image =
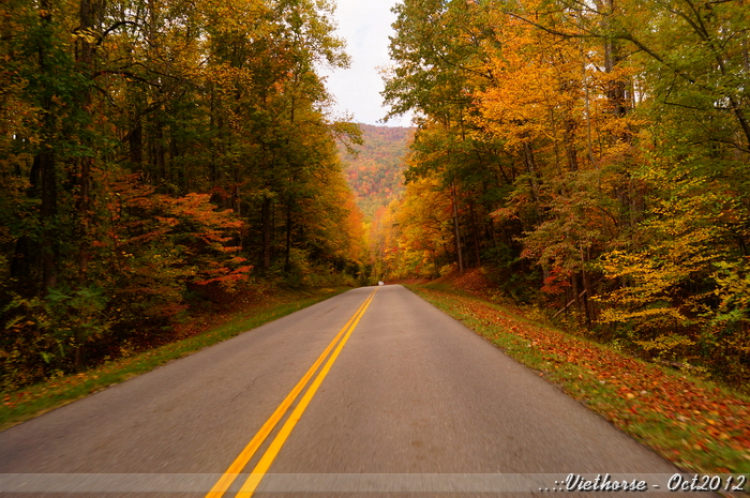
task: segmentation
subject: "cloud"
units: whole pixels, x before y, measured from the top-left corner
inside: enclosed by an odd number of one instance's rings
[[[389,66],[390,61],[388,55],[389,36],[393,34],[391,25],[395,20],[395,15],[390,10],[398,1],[374,0],[370,1],[354,0],[338,0],[335,15],[338,26],[337,35],[345,39],[347,43],[347,52],[353,60],[350,68],[345,70],[339,69],[332,71],[324,69],[320,72],[327,77],[327,87],[336,100],[333,115],[341,115],[346,112],[353,114],[355,121],[370,124],[377,124],[389,110],[381,106],[383,100],[379,93],[385,87],[377,68]],[[410,116],[402,119],[393,119],[386,124],[395,126],[410,126]]]

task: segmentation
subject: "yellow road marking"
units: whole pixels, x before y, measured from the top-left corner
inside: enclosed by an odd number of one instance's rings
[[[280,430],[265,453],[248,478],[237,495],[237,498],[250,498],[268,470],[285,442],[304,412],[341,351],[367,309],[372,300],[377,289],[377,287],[364,303],[364,307],[354,321],[341,341],[295,409]]]
[[[253,456],[257,450],[272,431],[308,382],[320,365],[325,359],[345,332],[356,319],[358,323],[358,318],[363,313],[372,297],[377,290],[377,287],[368,297],[338,333],[312,366],[297,384],[238,456],[208,493],[205,498],[221,498]]]

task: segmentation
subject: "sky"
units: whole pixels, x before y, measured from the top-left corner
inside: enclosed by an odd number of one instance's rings
[[[337,35],[346,40],[346,52],[350,55],[352,62],[349,69],[323,70],[322,74],[327,76],[327,87],[336,100],[336,105],[333,110],[333,117],[342,117],[345,112],[353,115],[353,121],[368,124],[394,126],[410,126],[410,116],[390,119],[388,123],[380,123],[389,109],[381,107],[382,99],[380,92],[384,86],[377,67],[387,67],[390,62],[388,55],[389,35],[394,34],[390,24],[395,21],[395,16],[390,10],[398,0],[338,0],[335,15],[338,26]]]

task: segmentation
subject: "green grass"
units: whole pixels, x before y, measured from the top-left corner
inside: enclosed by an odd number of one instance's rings
[[[305,291],[287,291],[271,299],[266,303],[235,314],[222,324],[199,334],[164,346],[113,361],[79,374],[60,377],[12,392],[5,393],[0,408],[0,431],[106,388],[152,370],[157,367],[233,337],[239,334],[307,307],[346,291],[348,287],[314,289]]]

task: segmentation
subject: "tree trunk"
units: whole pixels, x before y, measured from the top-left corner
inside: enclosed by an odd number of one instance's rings
[[[586,71],[586,63],[584,54],[585,54],[581,40],[580,51],[581,57],[582,80],[584,87],[584,109],[586,118],[587,138],[587,153],[590,165],[594,166],[598,170],[599,166],[594,157],[593,148],[591,118],[590,101],[590,93]]]
[[[590,327],[592,323],[596,320],[594,306],[594,302],[590,299],[593,295],[591,282],[589,273],[585,270],[585,265],[588,259],[587,255],[584,251],[581,245],[580,250],[582,266],[582,274],[585,294],[584,298],[587,326]]]
[[[577,150],[575,146],[575,129],[576,125],[575,120],[571,117],[572,111],[571,109],[565,122],[564,131],[564,137],[567,161],[568,161],[570,171],[574,172],[578,170],[578,163]]]
[[[49,290],[57,285],[58,265],[58,243],[57,239],[58,231],[55,223],[57,216],[57,184],[56,161],[54,145],[50,142],[55,135],[56,128],[52,96],[47,94],[44,98],[42,105],[44,111],[43,128],[43,135],[49,142],[41,144],[41,149],[34,158],[32,173],[39,175],[41,203],[40,210],[40,218],[42,231],[41,242],[41,256],[42,276],[41,295],[46,295]],[[39,43],[38,51],[39,69],[41,74],[51,74],[54,70],[54,61],[49,63],[46,43],[52,40],[45,40]],[[51,32],[52,18],[52,8],[49,0],[41,0],[40,5],[40,13],[43,29]]]
[[[460,229],[459,225],[456,193],[455,180],[452,184],[451,193],[453,213],[455,236],[456,245],[459,270],[460,274],[464,272],[464,265],[462,249]]]
[[[474,207],[474,203],[470,200],[469,205],[470,213],[472,225],[472,235],[475,255],[476,263],[476,267],[481,267],[481,254],[479,236],[479,231],[476,214]]]
[[[262,205],[262,264],[264,270],[269,270],[271,263],[271,197],[264,197]]]
[[[78,180],[79,194],[76,205],[78,216],[78,288],[85,288],[88,284],[87,274],[88,270],[89,253],[90,209],[91,169],[94,158],[90,155],[85,155],[79,159],[79,176]],[[78,37],[76,49],[76,69],[89,81],[93,73],[94,57],[94,48],[87,37]],[[81,0],[79,9],[80,29],[85,32],[96,30],[96,7],[91,0]],[[85,339],[78,328],[74,336],[75,348],[75,357],[74,364],[77,371],[82,371],[84,367],[83,356],[83,350]],[[91,93],[88,85],[79,96],[79,105],[89,114],[87,126],[92,133],[91,124],[93,120],[91,115]],[[93,144],[87,143],[90,149],[93,149]]]
[[[142,169],[143,155],[143,133],[142,122],[140,116],[135,116],[132,129],[128,136],[129,157],[133,171],[139,171]]]
[[[537,176],[537,167],[536,162],[531,144],[527,141],[523,142],[524,159],[524,163],[529,174],[532,191],[532,195],[538,207],[540,201],[538,177]]]
[[[284,269],[285,273],[289,273],[291,269],[290,266],[290,255],[291,243],[292,221],[292,215],[291,206],[287,206],[286,229],[286,236],[285,259],[285,264]]]
[[[159,117],[156,117],[153,123],[153,137],[151,141],[151,168],[150,168],[152,176],[151,180],[155,184],[165,180],[167,175],[166,170],[166,159],[165,148],[163,143],[164,135],[162,124]]]
[[[57,183],[55,167],[55,153],[51,148],[45,147],[35,158],[39,165],[41,181],[41,192],[42,256],[42,295],[46,295],[49,290],[57,285],[58,263],[58,255],[57,228],[53,225],[57,217]]]

